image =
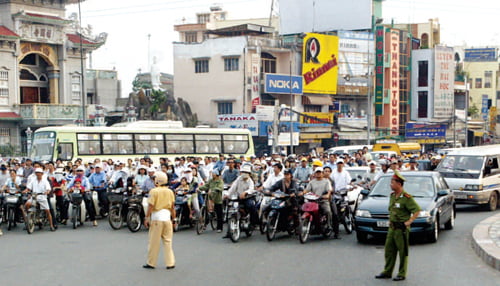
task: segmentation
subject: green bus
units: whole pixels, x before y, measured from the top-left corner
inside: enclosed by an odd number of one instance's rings
[[[34,161],[54,161],[58,159],[65,161],[72,161],[79,157],[86,162],[99,158],[103,160],[111,159],[125,161],[129,158],[142,157],[147,155],[157,163],[160,157],[196,156],[201,157],[221,154],[249,157],[254,154],[254,147],[250,129],[226,129],[201,127],[197,128],[183,128],[181,124],[168,124],[168,122],[148,121],[139,121],[132,123],[115,125],[110,127],[88,127],[68,126],[44,127],[36,130],[34,134],[30,156]]]

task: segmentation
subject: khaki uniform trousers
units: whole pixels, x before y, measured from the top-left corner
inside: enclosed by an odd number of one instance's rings
[[[175,259],[172,247],[173,229],[172,223],[169,219],[169,221],[151,221],[149,229],[148,253],[147,264],[151,266],[156,267],[159,252],[160,248],[160,240],[164,241],[163,242],[163,246],[165,263],[166,267],[175,266]]]

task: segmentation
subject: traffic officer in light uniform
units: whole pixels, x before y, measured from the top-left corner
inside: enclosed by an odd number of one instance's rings
[[[383,271],[374,278],[381,279],[387,279],[391,278],[393,270],[395,266],[397,256],[399,252],[400,263],[398,275],[392,280],[397,281],[405,280],[407,272],[408,260],[408,253],[410,226],[420,213],[420,208],[411,195],[404,191],[403,186],[406,179],[395,169],[390,186],[393,191],[390,196],[390,200],[388,209],[389,213],[390,227],[389,227],[385,244],[385,266]]]

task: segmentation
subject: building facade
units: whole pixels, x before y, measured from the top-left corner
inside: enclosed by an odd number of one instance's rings
[[[61,1],[52,0],[44,1],[7,0],[0,2],[0,79],[1,83],[0,92],[0,134],[10,134],[10,140],[1,142],[14,146],[23,146],[21,138],[25,136],[25,131],[29,126],[31,130],[44,126],[73,123],[78,119],[82,119],[82,105],[99,101],[95,97],[95,92],[87,94],[82,79],[82,71],[86,74],[86,68],[80,64],[86,61],[88,53],[98,48],[105,43],[106,37],[105,32],[97,36],[91,34],[89,29],[81,29],[76,16],[72,15],[68,20],[65,16],[66,5],[77,3],[77,0]]]

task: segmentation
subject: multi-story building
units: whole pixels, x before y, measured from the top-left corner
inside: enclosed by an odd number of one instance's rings
[[[88,94],[83,90],[81,58],[85,61],[88,53],[102,46],[107,38],[105,33],[98,36],[90,35],[88,31],[82,31],[75,16],[70,19],[65,18],[65,8],[67,4],[77,3],[77,0],[43,1],[7,0],[0,2],[0,117],[0,136],[10,138],[1,142],[15,146],[22,146],[21,139],[28,127],[33,130],[40,126],[66,124],[82,118],[82,107],[87,102],[98,102],[98,99],[87,99]],[[85,66],[82,71],[85,75]]]

